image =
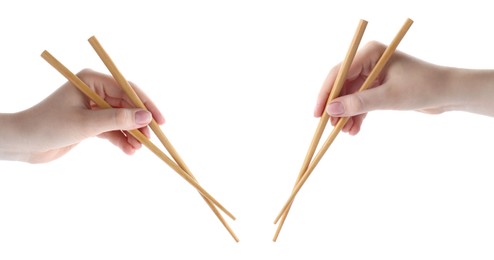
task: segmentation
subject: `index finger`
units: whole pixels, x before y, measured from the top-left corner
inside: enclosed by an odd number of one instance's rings
[[[86,69],[77,74],[101,96],[114,107],[131,108],[139,105],[134,103],[124,90],[111,75],[106,74],[88,69]],[[145,93],[135,84],[131,82],[128,82],[134,92],[148,110],[152,113],[153,117],[158,124],[163,124],[165,120],[162,114],[157,107]]]
[[[134,83],[133,82],[129,82],[129,83],[132,87],[138,96],[139,98],[148,110],[152,113],[153,117],[158,124],[162,124],[165,122],[165,118],[152,100]]]
[[[351,84],[347,83],[354,81],[360,76],[367,77],[378,60],[384,51],[386,47],[383,43],[372,41],[367,43],[365,47],[357,52],[353,61],[349,68],[343,87],[342,93],[352,94],[345,91]],[[317,100],[314,116],[318,117],[321,116],[324,110],[332,88],[341,67],[341,63],[331,69],[320,90]]]

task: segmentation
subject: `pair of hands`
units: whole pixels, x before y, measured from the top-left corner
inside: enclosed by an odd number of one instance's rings
[[[326,106],[326,102],[340,66],[335,66],[329,73],[320,91],[314,113],[317,118],[326,110],[330,114],[332,125],[336,123],[338,117],[351,117],[342,130],[353,135],[358,134],[367,112],[380,109],[407,110],[415,110],[427,113],[439,113],[450,110],[461,110],[494,116],[494,104],[489,97],[494,96],[494,87],[490,87],[494,81],[493,71],[470,70],[444,67],[428,63],[401,52],[396,52],[376,80],[370,89],[356,93],[384,51],[386,46],[377,42],[370,42],[357,53],[339,97]],[[110,76],[89,70],[84,70],[77,74],[85,83],[105,99],[115,109],[99,109],[85,96],[68,82],[44,100],[30,109],[13,114],[0,114],[0,136],[5,139],[0,141],[0,159],[17,160],[35,163],[47,162],[58,158],[69,151],[80,142],[89,137],[96,136],[107,139],[128,154],[132,154],[141,147],[140,143],[132,137],[124,134],[121,130],[140,129],[145,135],[150,136],[147,126],[152,117],[160,124],[164,124],[164,117],[154,104],[137,86],[133,85],[137,93],[149,110],[135,109],[123,91]]]

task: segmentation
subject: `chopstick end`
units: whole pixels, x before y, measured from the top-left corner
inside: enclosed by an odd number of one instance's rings
[[[92,35],[92,36],[88,38],[88,40],[90,43],[95,42],[97,42],[97,40],[95,36],[96,35]]]
[[[41,53],[41,57],[45,58],[46,57],[50,55],[48,51],[46,50],[45,50]]]

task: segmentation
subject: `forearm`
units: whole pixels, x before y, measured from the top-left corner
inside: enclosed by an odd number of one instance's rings
[[[456,110],[463,111],[490,116],[494,117],[494,70],[481,70],[463,69],[451,68],[448,78],[449,90],[453,95],[452,102],[448,110]]]

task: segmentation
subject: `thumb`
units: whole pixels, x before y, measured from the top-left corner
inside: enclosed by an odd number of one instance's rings
[[[366,113],[373,110],[383,109],[389,106],[386,103],[385,97],[383,91],[383,86],[374,88],[339,97],[330,102],[326,109],[327,113],[331,116],[336,117],[348,117],[352,116]]]
[[[145,110],[139,109],[109,108],[111,109],[92,110],[89,116],[89,124],[93,131],[100,133],[117,130],[128,130],[140,128],[145,126],[151,122],[152,118],[151,113]]]

